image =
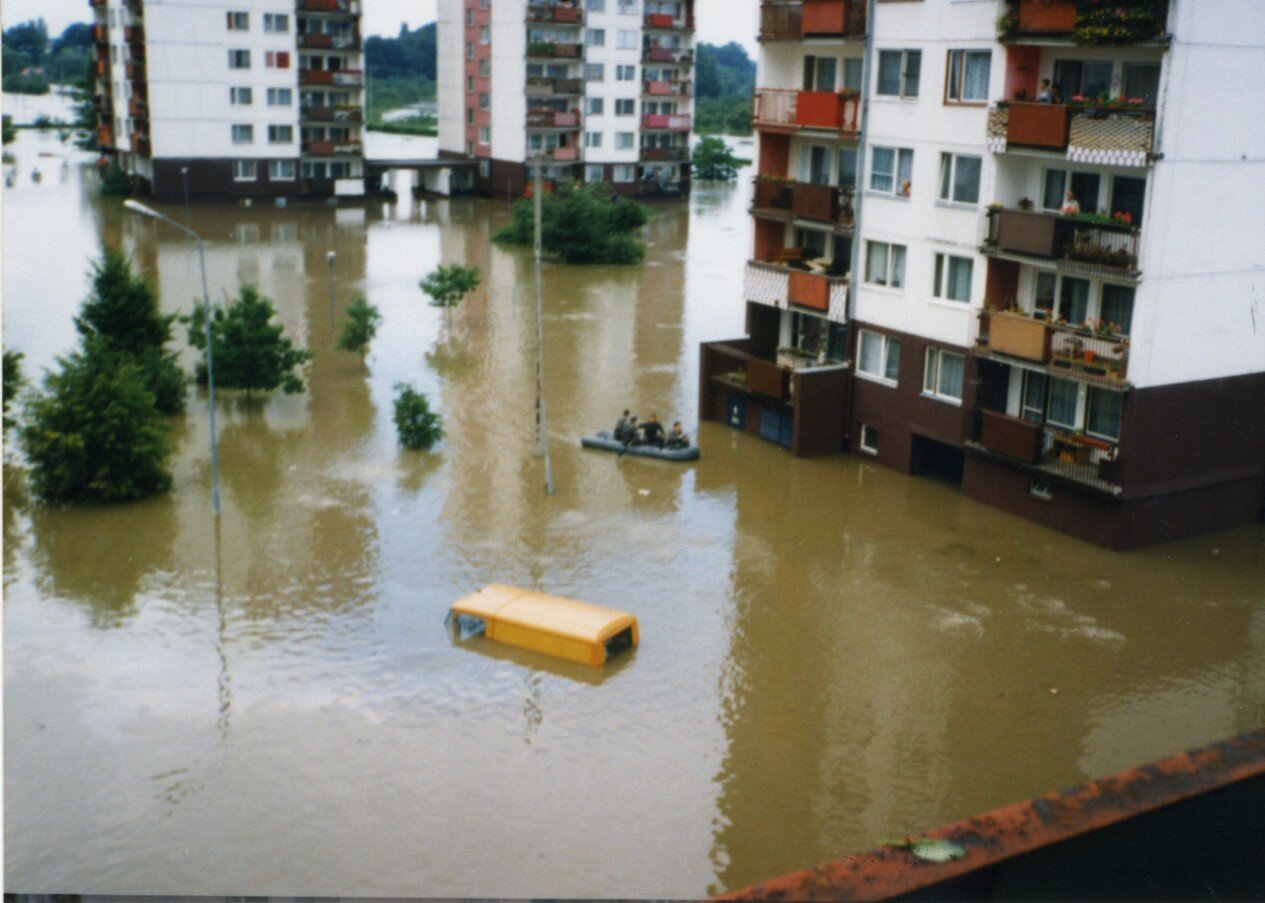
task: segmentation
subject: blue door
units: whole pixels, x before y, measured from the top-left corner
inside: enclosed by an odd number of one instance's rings
[[[774,409],[766,409],[761,412],[760,434],[763,439],[780,445],[787,448],[791,447],[793,439],[793,412]]]

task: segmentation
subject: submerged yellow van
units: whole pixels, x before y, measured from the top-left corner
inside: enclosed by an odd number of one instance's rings
[[[574,600],[495,583],[453,603],[445,622],[458,641],[482,634],[491,640],[594,666],[601,666],[614,654],[637,645],[639,641],[637,620],[633,615]]]

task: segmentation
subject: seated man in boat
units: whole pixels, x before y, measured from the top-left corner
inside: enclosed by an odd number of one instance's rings
[[[638,419],[635,414],[628,418],[623,436],[618,439],[625,445],[636,445],[641,444],[638,435]]]
[[[629,410],[625,409],[621,417],[618,419],[611,436],[617,441],[626,442],[626,438],[628,429],[628,422],[630,415]]]
[[[642,444],[660,448],[664,447],[665,437],[663,427],[657,420],[657,416],[652,414],[645,423],[641,426],[642,436]]]
[[[674,423],[666,442],[666,448],[671,449],[684,449],[689,447],[689,438],[683,431],[679,421]]]

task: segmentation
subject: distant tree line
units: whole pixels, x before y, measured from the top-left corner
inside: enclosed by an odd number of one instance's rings
[[[91,25],[78,22],[67,27],[59,37],[50,40],[46,24],[42,18],[12,26],[3,32],[0,65],[3,75],[3,91],[15,93],[46,94],[51,84],[62,84],[85,88],[89,87],[89,69],[93,56]]]
[[[437,68],[436,57],[436,23],[429,23],[411,31],[403,23],[396,37],[370,36],[364,42],[365,66],[369,85],[366,112],[370,123],[379,123],[383,112],[434,100]]]
[[[695,67],[695,84],[696,104],[695,131],[704,134],[730,134],[741,135],[750,133],[750,108],[755,86],[756,65],[743,47],[734,41],[722,46],[705,43],[698,44]]]

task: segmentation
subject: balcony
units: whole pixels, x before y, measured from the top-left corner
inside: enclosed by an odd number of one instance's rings
[[[985,251],[1075,262],[1104,269],[1114,276],[1137,276],[1139,230],[1126,223],[1111,221],[1108,217],[1082,214],[1074,217],[1024,210],[989,208],[986,223]]]
[[[340,106],[336,107],[324,106],[303,106],[301,110],[300,120],[311,122],[328,122],[360,124],[364,119],[363,110],[357,106]]]
[[[526,127],[534,129],[559,129],[574,130],[579,128],[580,124],[579,112],[572,111],[534,110],[528,109],[526,116]]]
[[[1000,153],[1019,150],[1036,150],[1066,153],[1068,161],[1092,164],[1145,167],[1153,160],[1155,112],[1119,99],[1097,104],[1048,104],[1024,102],[999,103],[989,112],[988,143],[992,151]]]
[[[983,355],[1016,359],[1044,366],[1052,375],[1117,388],[1123,387],[1127,379],[1130,339],[1113,331],[1113,327],[1088,324],[1075,325],[1054,322],[1020,312],[985,310],[980,313],[980,333],[977,343],[978,352]]]
[[[526,22],[530,24],[581,24],[583,20],[583,13],[578,7],[566,5],[552,5],[532,4],[527,7]]]
[[[650,63],[662,63],[684,65],[693,65],[693,51],[688,49],[657,46],[648,46],[643,49],[643,62]]]
[[[360,44],[359,36],[355,33],[335,34],[312,32],[305,32],[298,35],[298,44],[301,49],[330,49],[349,50],[358,48]]]
[[[802,39],[802,2],[763,2],[761,6],[759,41],[798,41]]]
[[[580,156],[578,146],[562,146],[553,148],[549,155],[552,160],[556,162],[570,163],[577,162]]]
[[[863,0],[803,0],[799,2],[783,2],[766,0],[761,5],[759,41],[800,41],[806,38],[860,38],[866,35],[866,9]]]
[[[1167,0],[1124,0],[1089,4],[1079,13],[1077,0],[1009,0],[1006,11],[999,21],[1000,40],[1008,42],[1074,43],[1084,45],[1124,45],[1163,40],[1166,27]]]
[[[746,300],[786,310],[792,305],[820,312],[836,322],[845,322],[848,277],[839,275],[831,275],[825,272],[828,262],[805,261],[802,249],[788,249],[777,256],[786,258],[786,263],[755,261],[748,262],[744,276],[744,290]]]
[[[126,62],[125,67],[126,79],[133,80],[143,81],[146,77],[146,68],[143,61],[136,60]]]
[[[98,144],[104,148],[113,148],[114,143],[113,136],[113,130],[107,125],[103,124],[98,126],[96,131]]]
[[[678,19],[670,14],[656,13],[651,13],[644,16],[644,27],[648,29],[671,30],[686,30],[689,26],[687,22],[683,19]]]
[[[97,24],[92,27],[92,33],[94,41],[99,44],[109,44],[109,37],[108,26],[101,24]]]
[[[853,193],[835,186],[800,182],[795,182],[792,187],[792,197],[791,210],[794,217],[804,219],[843,225],[851,227],[854,221]]]
[[[643,147],[640,151],[640,162],[687,162],[690,158],[689,148],[685,146],[675,146],[673,147]]]
[[[643,115],[642,127],[647,130],[690,131],[691,127],[691,116],[687,114],[656,113]]]
[[[981,409],[973,413],[972,438],[966,442],[967,448],[1002,460],[1020,463],[1035,475],[1059,478],[1114,495],[1121,494],[1119,447],[1114,443],[1059,428],[1032,422],[995,411]]]
[[[322,157],[352,155],[361,155],[363,151],[363,143],[358,140],[339,140],[320,139],[303,142],[302,151],[303,156]]]
[[[648,81],[643,83],[643,93],[648,96],[665,97],[689,97],[692,92],[692,83],[687,80],[669,80],[665,81]]]
[[[361,11],[360,0],[298,0],[298,12],[325,13],[341,13],[351,15],[359,15]]]
[[[144,157],[151,157],[151,145],[149,136],[140,130],[132,133],[130,140],[132,152]]]
[[[543,41],[530,41],[527,46],[527,56],[531,57],[555,59],[580,59],[582,51],[582,45],[575,43],[563,43]]]
[[[147,102],[134,96],[128,103],[128,109],[129,115],[134,119],[146,119],[149,115],[149,110]]]
[[[146,39],[145,30],[143,26],[132,25],[123,27],[124,41],[131,43],[144,43]]]
[[[363,71],[350,69],[333,70],[299,69],[299,85],[351,87],[362,87],[364,79]]]
[[[776,131],[796,131],[803,129],[831,131],[848,136],[855,136],[859,128],[860,97],[854,91],[832,92],[800,91],[788,89],[760,89],[756,92],[752,124],[757,128]]]
[[[583,93],[583,82],[579,79],[560,79],[531,76],[527,80],[524,94],[528,97],[575,96]]]

